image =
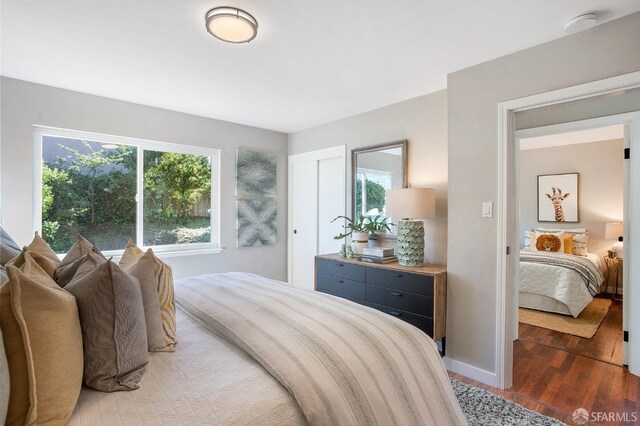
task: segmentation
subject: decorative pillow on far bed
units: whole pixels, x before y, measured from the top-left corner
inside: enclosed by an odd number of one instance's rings
[[[172,271],[170,267],[155,256],[152,250],[148,249],[146,253],[130,241],[127,246],[120,261],[120,266],[128,272],[139,279],[144,303],[148,342],[150,351],[173,351],[177,342],[174,290]]]
[[[551,252],[564,253],[564,233],[560,232],[556,233],[544,232],[536,231],[535,234],[536,239],[535,244],[536,251],[542,251]]]
[[[536,228],[536,232],[564,232],[572,237],[571,248],[570,252],[565,245],[565,253],[570,254],[581,256],[587,256],[588,231],[584,228],[574,228],[562,229],[544,228],[538,227],[540,228]]]
[[[112,391],[137,389],[148,360],[146,331],[141,290],[137,279],[124,271],[109,259],[81,277],[75,278],[64,288],[76,297],[81,324],[84,347],[84,381],[87,386],[103,391]]]
[[[74,409],[81,389],[83,369],[82,337],[76,302],[73,296],[58,286],[27,252],[22,267],[8,266],[7,271],[10,280],[0,288],[0,321],[10,373],[9,407],[6,422],[11,425],[16,424],[66,424]]]

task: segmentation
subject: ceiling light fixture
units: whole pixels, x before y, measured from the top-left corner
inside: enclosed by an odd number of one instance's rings
[[[215,37],[223,41],[233,43],[248,43],[256,37],[258,25],[257,20],[250,14],[240,9],[233,7],[224,6],[214,8],[208,11],[205,17],[207,31]]]
[[[565,25],[565,32],[569,34],[579,32],[585,30],[594,26],[598,23],[596,14],[592,12],[588,12],[578,16],[568,21]]]

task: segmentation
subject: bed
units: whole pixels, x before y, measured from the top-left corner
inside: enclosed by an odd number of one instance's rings
[[[178,281],[175,286],[178,319],[179,341],[175,353],[152,353],[139,389],[128,392],[103,393],[84,388],[71,420],[70,425],[117,424],[236,424],[292,425],[307,424],[466,424],[435,343],[420,330],[402,321],[374,310],[334,296],[292,288],[284,283],[244,272],[206,275]]]
[[[519,274],[519,307],[569,315],[577,317],[599,291],[599,287],[604,280],[602,272],[603,266],[599,256],[588,252],[586,256],[558,253],[534,252],[523,249],[520,253]]]

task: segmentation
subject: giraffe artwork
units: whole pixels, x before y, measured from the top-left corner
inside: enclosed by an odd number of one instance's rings
[[[555,219],[556,222],[564,222],[565,218],[564,213],[562,208],[562,204],[563,200],[571,195],[568,193],[562,194],[562,190],[560,188],[552,187],[552,191],[553,195],[545,194],[551,201],[553,205],[554,209]]]
[[[567,173],[569,174],[543,175],[538,176],[538,222],[578,222],[578,173]]]

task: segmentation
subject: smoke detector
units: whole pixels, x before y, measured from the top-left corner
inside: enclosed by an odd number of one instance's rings
[[[596,13],[584,13],[568,21],[565,25],[565,32],[569,34],[576,33],[585,30],[594,26],[598,23]]]

